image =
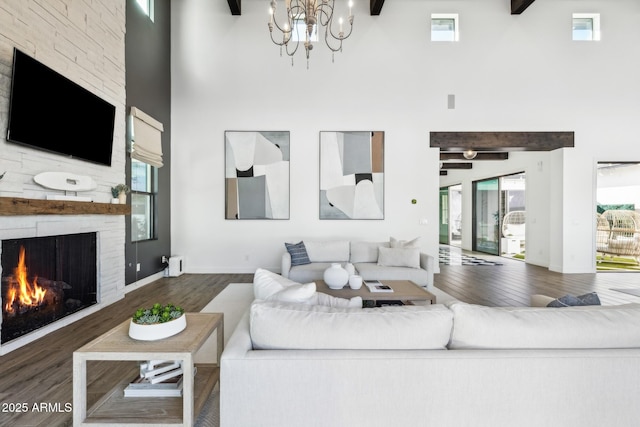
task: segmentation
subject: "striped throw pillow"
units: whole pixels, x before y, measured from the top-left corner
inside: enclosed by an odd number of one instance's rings
[[[293,266],[309,264],[311,263],[308,256],[305,245],[302,240],[298,243],[293,244],[291,243],[285,243],[285,247],[291,256],[291,265]]]

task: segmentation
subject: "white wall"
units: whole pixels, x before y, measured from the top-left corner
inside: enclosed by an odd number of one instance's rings
[[[565,152],[564,159],[550,184],[549,193],[559,192],[547,216],[542,210],[537,218],[541,227],[560,228],[541,237],[529,261],[548,266],[552,255],[563,272],[584,272],[593,270],[594,161],[600,160],[640,160],[640,148],[636,142],[640,93],[639,64],[640,32],[636,31],[640,5],[636,0],[593,1],[537,0],[523,15],[510,16],[508,0],[429,1],[395,0],[386,2],[380,16],[369,16],[367,0],[355,2],[355,30],[332,65],[330,53],[320,43],[312,52],[308,71],[301,55],[293,65],[268,38],[268,2],[257,0],[243,0],[241,16],[232,16],[225,2],[186,0],[172,3],[172,150],[172,251],[186,257],[185,265],[188,272],[251,272],[257,267],[278,269],[284,241],[317,238],[381,239],[423,237],[423,249],[437,255],[438,237],[438,150],[429,149],[429,131],[576,131],[576,147]],[[224,130],[291,130],[291,219],[286,221],[224,221]],[[319,221],[318,216],[318,132],[324,130],[385,130],[385,219],[381,221]],[[571,12],[601,12],[603,40],[597,43],[571,42]],[[460,13],[461,39],[457,44],[429,42],[430,13]],[[527,200],[528,207],[544,199],[542,189]],[[456,94],[456,110],[447,110],[447,94]],[[428,218],[428,226],[419,226],[419,218]]]

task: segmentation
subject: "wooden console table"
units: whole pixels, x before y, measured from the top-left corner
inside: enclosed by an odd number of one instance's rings
[[[129,319],[75,351],[73,355],[73,426],[85,426],[125,425],[130,427],[137,426],[192,426],[197,416],[219,379],[219,364],[224,342],[223,313],[186,313],[187,327],[181,332],[171,337],[156,341],[136,341],[128,336]],[[125,378],[113,389],[95,403],[91,408],[87,408],[87,364],[88,360],[117,361],[173,360],[181,360],[183,364],[183,397],[124,397],[123,389],[133,378]],[[215,329],[217,333],[217,360],[204,364],[195,365],[197,371],[194,378],[194,355],[212,334]]]

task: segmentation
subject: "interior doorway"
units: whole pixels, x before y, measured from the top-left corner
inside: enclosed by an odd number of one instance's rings
[[[597,272],[620,271],[640,272],[640,163],[634,162],[602,162],[597,164],[596,217],[596,268]]]
[[[474,251],[520,259],[525,259],[526,225],[526,211],[525,206],[526,184],[526,176],[524,172],[476,181],[472,183],[473,194],[472,249]]]

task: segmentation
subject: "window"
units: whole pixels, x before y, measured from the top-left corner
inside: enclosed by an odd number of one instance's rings
[[[458,14],[431,14],[431,41],[459,41],[459,33]]]
[[[572,40],[577,41],[596,41],[600,40],[600,15],[596,13],[574,13],[572,21]]]
[[[293,20],[294,24],[291,36],[291,41],[296,42],[300,41],[304,42],[306,39],[307,25],[304,20],[304,15],[300,15]],[[318,42],[318,32],[317,30],[318,26],[314,24],[310,40],[312,42]]]
[[[151,20],[152,21],[154,21],[154,0],[136,0],[136,2],[142,10]]]
[[[155,209],[157,193],[157,168],[156,168],[132,158],[131,162],[132,166],[131,205],[131,230],[132,242],[150,240],[156,238],[155,213]]]

